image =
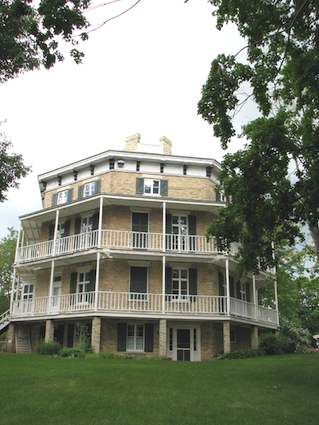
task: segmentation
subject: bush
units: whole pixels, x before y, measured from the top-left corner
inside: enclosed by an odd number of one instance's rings
[[[44,355],[57,355],[60,350],[60,346],[58,343],[54,342],[41,342],[38,344],[37,351],[38,353]]]
[[[68,358],[84,358],[85,356],[85,351],[81,348],[75,347],[71,348],[65,347],[66,348],[62,348],[59,352],[59,356],[61,357]]]
[[[306,349],[311,347],[312,337],[308,329],[301,328],[289,323],[283,323],[281,327],[281,334],[287,337],[289,341],[289,343],[294,345],[295,351],[302,352],[308,350]]]
[[[265,353],[262,349],[258,348],[259,349],[245,349],[229,352],[231,353],[226,353],[220,356],[219,359],[223,360],[234,359],[239,359],[255,357],[265,355]]]
[[[272,355],[275,354],[280,354],[291,353],[295,351],[295,345],[287,336],[283,335],[267,334],[262,339],[258,347],[266,354]]]

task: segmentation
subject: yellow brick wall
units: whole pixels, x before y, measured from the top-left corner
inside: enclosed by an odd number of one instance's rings
[[[43,206],[45,208],[51,207],[52,195],[54,193],[65,188],[73,188],[73,200],[78,200],[78,188],[85,183],[97,179],[101,181],[101,192],[109,194],[134,195],[136,194],[136,177],[143,177],[148,178],[147,174],[119,171],[112,171],[99,176],[91,177],[85,180],[73,183],[69,185],[63,186],[57,190],[48,191],[44,193]],[[168,197],[182,199],[204,200],[209,201],[215,200],[215,186],[213,182],[207,178],[184,176],[157,176],[152,173],[149,177],[168,180]]]

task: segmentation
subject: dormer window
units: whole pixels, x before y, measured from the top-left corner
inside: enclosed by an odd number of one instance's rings
[[[158,180],[148,179],[144,179],[144,194],[155,195],[159,195],[160,193],[160,181]]]

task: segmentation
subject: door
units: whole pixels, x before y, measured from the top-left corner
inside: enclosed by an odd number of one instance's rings
[[[185,215],[173,215],[172,218],[172,224],[173,242],[172,244],[173,250],[184,251],[188,249],[187,245],[188,235],[188,217]]]
[[[147,289],[148,271],[147,267],[139,267],[131,266],[130,269],[130,299],[133,300],[145,300],[147,296],[146,293],[147,293]],[[136,304],[136,308],[138,308],[139,304]]]
[[[177,360],[182,361],[190,361],[191,359],[191,334],[190,329],[177,329]]]
[[[149,228],[148,219],[148,213],[137,213],[133,212],[132,215],[132,227],[133,235],[132,240],[133,248],[140,249],[147,249],[148,247],[148,226]]]
[[[61,274],[56,274],[54,277],[52,291],[52,296],[51,307],[53,312],[58,312],[60,309],[61,293],[62,279]]]

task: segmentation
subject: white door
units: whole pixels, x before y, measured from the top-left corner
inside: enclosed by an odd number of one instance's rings
[[[173,214],[172,219],[173,246],[173,250],[184,251],[188,249],[187,243],[188,239],[187,237],[188,235],[188,217],[184,215],[174,215]]]
[[[51,307],[51,308],[53,312],[57,312],[60,310],[61,292],[62,282],[62,278],[61,274],[56,274],[54,277],[52,292]]]
[[[168,327],[168,356],[174,360],[183,361],[200,361],[201,359],[200,331],[200,326],[178,325],[177,324]]]

